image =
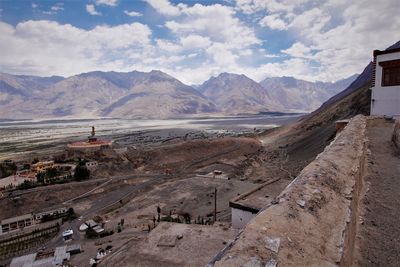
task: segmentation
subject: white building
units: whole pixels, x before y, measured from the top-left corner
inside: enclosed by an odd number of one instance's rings
[[[89,170],[93,170],[93,169],[97,168],[98,164],[98,162],[96,161],[88,161],[90,162],[86,162],[85,165]]]
[[[374,70],[371,91],[372,89],[371,102],[371,115],[400,116],[400,48],[399,48],[382,51],[376,50],[374,52]]]

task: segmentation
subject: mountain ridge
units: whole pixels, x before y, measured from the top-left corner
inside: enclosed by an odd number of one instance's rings
[[[6,119],[17,119],[67,117],[111,117],[134,118],[164,118],[203,114],[219,114],[223,115],[246,114],[275,111],[282,112],[292,112],[293,110],[286,109],[278,100],[272,98],[270,90],[262,87],[259,83],[242,74],[223,73],[194,88],[184,84],[177,79],[159,70],[154,70],[147,72],[133,71],[129,72],[101,71],[88,72],[68,77],[55,76],[45,77],[0,73],[0,117]],[[208,94],[205,89],[207,84],[218,84],[216,88],[209,87]]]

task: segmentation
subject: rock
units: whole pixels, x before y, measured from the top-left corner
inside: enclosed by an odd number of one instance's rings
[[[277,261],[273,259],[271,259],[266,263],[265,267],[276,267],[277,265]]]
[[[278,253],[279,248],[280,244],[280,238],[278,237],[274,238],[270,237],[266,237],[265,240],[266,245],[264,246],[268,249],[276,253]]]
[[[306,207],[305,206],[305,201],[300,199],[301,200],[297,200],[296,203],[302,208]]]
[[[278,198],[274,198],[271,202],[272,205],[275,205],[279,203],[279,199]]]
[[[261,267],[261,261],[259,257],[257,256],[250,258],[250,260],[246,262],[243,266],[244,267]]]

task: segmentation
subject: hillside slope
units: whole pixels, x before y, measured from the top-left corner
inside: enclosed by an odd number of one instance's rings
[[[58,77],[43,78],[28,76],[20,76],[5,74],[0,74],[0,110],[1,118],[19,119],[34,118],[75,117],[99,117],[103,116],[110,117],[137,118],[164,118],[203,113],[215,112],[218,110],[213,103],[192,87],[185,85],[176,79],[160,71],[142,72],[133,71],[128,73],[95,71],[81,74],[66,78]]]
[[[322,103],[346,88],[355,80],[358,75],[353,75],[348,78],[333,83],[327,82],[312,82],[296,79],[292,77],[279,77],[267,78],[260,82],[260,83],[268,92],[272,99],[279,101],[282,106],[288,111],[310,112],[320,107]]]
[[[261,85],[244,75],[233,74],[231,73],[222,73],[216,77],[212,77],[201,85],[198,90],[215,103],[224,113],[231,114],[254,113],[272,111],[284,111],[284,110],[277,100],[273,99],[269,94]]]

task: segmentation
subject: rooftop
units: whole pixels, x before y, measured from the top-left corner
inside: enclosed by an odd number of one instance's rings
[[[391,48],[393,49],[380,50],[374,50],[373,53],[374,57],[380,55],[393,53],[400,52],[400,48]]]
[[[232,199],[229,203],[230,207],[239,209],[247,211],[254,213],[258,213],[262,209],[270,204],[277,195],[280,192],[288,185],[288,181],[284,180],[274,179],[275,180],[268,181],[253,189]]]

